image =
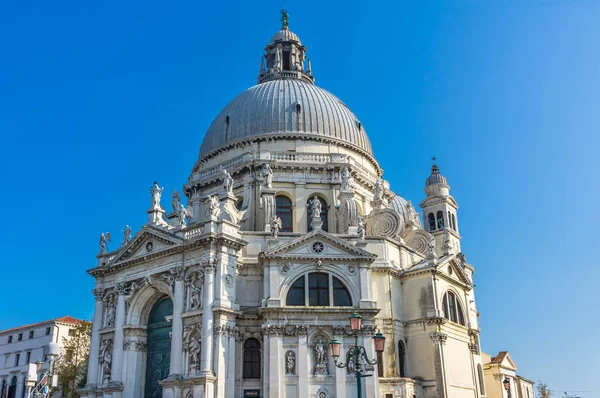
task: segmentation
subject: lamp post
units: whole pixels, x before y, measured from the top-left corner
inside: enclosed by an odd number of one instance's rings
[[[354,366],[354,371],[357,381],[357,397],[361,398],[362,394],[362,386],[361,379],[364,377],[368,377],[361,374],[361,362],[363,361],[367,364],[374,365],[378,363],[378,359],[369,360],[365,348],[358,345],[358,335],[361,330],[362,324],[362,318],[358,313],[354,313],[349,317],[351,329],[355,340],[354,346],[350,348],[346,354],[346,362],[338,362],[338,360],[340,353],[341,342],[334,337],[329,344],[329,349],[331,357],[333,357],[334,361],[336,367],[341,368],[349,367],[352,362]],[[385,343],[385,337],[379,330],[373,338],[376,353],[383,352]]]
[[[504,388],[507,392],[507,398],[509,398],[511,397],[510,388],[510,381],[506,376],[503,381],[503,384]]]
[[[34,381],[32,386],[29,385],[30,381],[28,379],[28,389],[35,387],[26,395],[29,397],[47,396],[51,388],[57,387],[58,377],[55,373],[55,362],[60,353],[60,348],[58,344],[51,341],[47,346],[48,369],[42,374],[37,383],[37,386]],[[39,373],[42,364],[41,360],[35,363],[36,370],[36,374]]]

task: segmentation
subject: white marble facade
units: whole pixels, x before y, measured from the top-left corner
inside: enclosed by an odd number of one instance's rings
[[[421,205],[424,222],[411,203],[391,191],[372,152],[364,127],[352,112],[333,95],[314,85],[314,76],[300,39],[288,29],[285,14],[283,27],[270,41],[261,60],[258,84],[236,97],[217,117],[204,137],[198,160],[183,191],[188,203],[184,206],[177,191],[171,195],[171,211],[164,210],[163,186],[152,184],[148,222],[132,237],[128,226],[119,248],[104,233],[96,266],[88,271],[96,280],[96,303],[87,387],[82,391],[82,397],[302,397],[337,398],[357,396],[355,375],[334,366],[326,345],[334,336],[342,342],[342,355],[355,340],[348,335],[348,316],[356,310],[363,316],[364,326],[359,339],[372,359],[376,357],[371,337],[380,329],[387,338],[381,364],[367,369],[362,396],[387,398],[438,397],[481,397],[476,367],[481,364],[479,333],[472,278],[474,269],[461,251],[456,219],[457,202],[450,196],[448,183],[435,164],[426,183],[426,196]]]

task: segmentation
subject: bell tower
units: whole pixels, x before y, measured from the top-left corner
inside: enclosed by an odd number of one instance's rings
[[[424,229],[430,233],[435,237],[436,245],[436,251],[439,256],[450,253],[460,253],[460,237],[458,229],[457,216],[458,205],[456,201],[450,194],[450,187],[446,179],[440,172],[434,157],[430,175],[426,181],[425,188],[426,198],[419,204],[423,212]]]

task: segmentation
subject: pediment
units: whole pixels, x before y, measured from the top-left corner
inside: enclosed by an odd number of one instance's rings
[[[508,352],[505,357],[503,359],[500,365],[501,367],[516,371],[517,370],[517,366],[516,365],[510,356],[510,355]]]
[[[298,259],[307,258],[336,259],[345,260],[358,260],[373,261],[377,256],[367,251],[333,235],[321,230],[315,230],[303,236],[289,242],[272,248],[265,253],[265,257],[270,258],[294,258]]]
[[[112,265],[118,263],[131,260],[140,257],[162,252],[182,243],[183,239],[177,236],[149,226],[145,226],[142,230],[138,232],[130,242],[124,247],[121,250],[108,265]]]
[[[467,276],[463,268],[457,260],[458,259],[454,258],[453,259],[449,261],[449,265],[453,271],[451,277],[469,286],[471,286],[471,282]]]

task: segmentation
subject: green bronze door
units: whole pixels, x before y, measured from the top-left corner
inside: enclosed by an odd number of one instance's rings
[[[162,388],[158,381],[168,378],[170,366],[171,338],[170,340],[171,325],[164,317],[173,315],[173,305],[171,299],[167,298],[163,298],[156,302],[151,311],[147,328],[148,337],[147,342],[147,360],[146,369],[145,398],[158,398],[162,397]]]

